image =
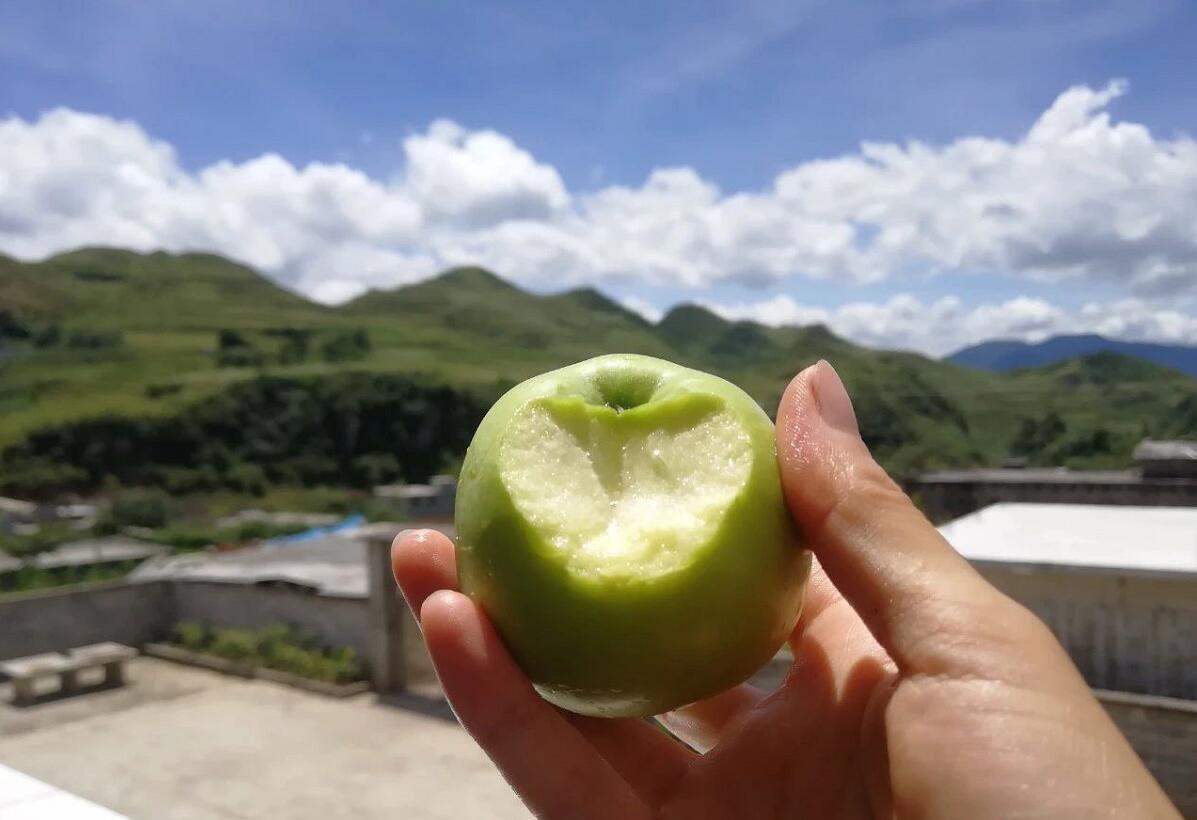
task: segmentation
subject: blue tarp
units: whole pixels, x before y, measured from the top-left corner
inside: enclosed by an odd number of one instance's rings
[[[311,528],[294,534],[269,539],[264,543],[273,544],[283,544],[303,542],[319,538],[336,535],[341,532],[359,527],[367,523],[365,517],[359,513],[347,517],[336,523],[328,526]]]

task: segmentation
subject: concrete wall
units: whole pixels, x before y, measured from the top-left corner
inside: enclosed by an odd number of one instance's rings
[[[373,689],[382,694],[393,694],[413,690],[428,691],[437,685],[437,678],[420,629],[395,584],[390,561],[391,538],[374,538],[367,542],[367,563],[369,586],[368,617],[371,641],[369,664]]]
[[[1197,703],[1111,692],[1096,692],[1103,705],[1185,817],[1197,820]]]
[[[364,660],[369,658],[369,624],[366,600],[324,597],[297,590],[214,583],[157,581],[142,583],[111,582],[11,595],[0,597],[0,660],[66,649],[100,641],[113,641],[134,646],[165,638],[178,621],[195,621],[218,627],[254,628],[284,622],[316,635],[329,646],[352,646]]]
[[[101,641],[114,641],[135,646],[164,637],[170,627],[172,604],[170,586],[164,582],[129,584],[122,582],[109,582],[9,595],[0,598],[0,660],[46,652],[59,651]]]
[[[366,600],[358,599],[325,597],[294,589],[204,582],[173,582],[173,621],[193,621],[224,628],[254,628],[277,623],[289,624],[316,635],[329,646],[351,646],[364,659],[368,657],[369,647],[367,608]]]
[[[905,490],[916,499],[918,504],[933,522],[943,523],[998,502],[1062,503],[1152,506],[1197,506],[1197,480],[1148,479],[1125,482],[1098,483],[1094,482],[1011,482],[959,481],[943,482],[914,478],[905,482]]]
[[[1197,577],[1130,575],[1073,568],[980,563],[976,565],[993,584],[1040,616],[1057,636],[1092,687],[1197,701]]]

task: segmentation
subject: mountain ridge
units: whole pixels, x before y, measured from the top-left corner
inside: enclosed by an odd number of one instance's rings
[[[947,356],[945,360],[962,365],[995,372],[1007,372],[1019,369],[1045,366],[1061,360],[1101,352],[1113,352],[1131,356],[1197,377],[1197,346],[1178,345],[1150,342],[1136,342],[1113,339],[1096,334],[1055,335],[1036,344],[1015,340],[992,340],[967,347]]]
[[[653,324],[591,287],[547,294],[529,292],[482,268],[458,268],[419,283],[368,293],[336,308],[317,304],[280,287],[250,268],[212,254],[138,253],[116,249],[82,249],[32,264],[0,258],[0,309],[41,324],[54,323],[88,343],[87,350],[0,339],[0,450],[45,427],[104,416],[139,417],[172,416],[199,401],[264,375],[314,380],[346,372],[397,375],[474,391],[487,399],[537,373],[607,352],[643,353],[712,372],[740,385],[772,413],[795,372],[821,358],[833,362],[854,397],[863,434],[885,465],[896,471],[998,462],[1004,455],[1022,420],[1057,411],[1078,441],[1096,440],[1094,431],[1107,428],[1110,451],[1089,453],[1079,446],[1059,450],[1074,467],[1128,464],[1130,449],[1145,434],[1182,435],[1197,386],[1192,377],[1124,357],[1005,373],[991,373],[907,352],[869,349],[840,338],[823,325],[780,327],[726,319],[700,305],[680,304]],[[350,357],[326,358],[321,350],[353,339]],[[280,350],[285,339],[293,340],[286,357]],[[233,344],[235,356],[220,353]]]

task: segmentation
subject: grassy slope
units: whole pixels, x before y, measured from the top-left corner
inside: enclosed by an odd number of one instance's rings
[[[212,358],[217,328],[257,329],[290,325],[318,325],[334,318],[331,312],[279,288],[247,268],[210,254],[140,254],[114,249],[87,249],[54,256],[41,263],[24,265],[0,259],[0,308],[55,321],[68,329],[121,330],[125,342],[119,349],[90,351],[48,350],[24,352],[8,361],[0,379],[0,443],[9,443],[36,427],[100,413],[145,414],[169,412],[250,373],[215,369]],[[179,385],[179,391],[155,400],[147,398],[147,387],[165,384]]]
[[[1170,411],[1197,383],[1175,372],[1126,357],[1098,356],[1010,374],[984,373],[906,353],[871,350],[850,344],[821,327],[773,329],[747,322],[729,322],[698,306],[677,307],[655,326],[589,288],[547,296],[527,293],[479,268],[460,268],[429,281],[392,291],[371,292],[336,310],[316,305],[278,287],[244,267],[209,254],[141,254],[109,249],[86,249],[27,265],[0,256],[0,308],[56,320],[69,328],[123,331],[124,346],[112,351],[24,351],[0,365],[0,447],[40,426],[102,413],[143,414],[169,413],[234,381],[262,373],[262,368],[216,368],[212,356],[221,327],[252,334],[271,327],[302,327],[323,330],[364,326],[375,347],[366,361],[334,365],[313,359],[297,366],[265,368],[273,374],[312,375],[347,369],[406,373],[494,391],[540,371],[604,352],[636,352],[665,357],[725,375],[772,408],[795,371],[822,357],[834,362],[878,434],[903,433],[910,441],[892,448],[887,461],[895,468],[991,462],[1002,456],[1020,419],[1056,410],[1074,433],[1105,425],[1121,446],[1145,432],[1169,433]],[[151,399],[148,387],[173,385],[177,392]],[[1123,462],[1128,448],[1116,457],[1093,460],[1093,464]]]

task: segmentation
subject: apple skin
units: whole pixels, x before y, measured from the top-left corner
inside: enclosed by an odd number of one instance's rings
[[[456,505],[457,553],[460,588],[486,611],[518,664],[547,701],[578,714],[607,717],[648,716],[717,694],[745,680],[772,658],[792,631],[800,613],[811,560],[785,506],[778,473],[773,424],[757,403],[735,385],[714,376],[651,357],[619,354],[603,356],[537,376],[513,388],[492,407],[478,429],[462,465]],[[692,394],[728,407],[749,437],[752,460],[744,489],[732,500],[709,541],[696,547],[692,562],[659,576],[615,582],[571,571],[550,544],[518,511],[499,470],[499,453],[505,433],[515,415],[529,403],[552,397],[577,397],[596,404],[596,385],[642,399],[653,390],[673,396]]]

